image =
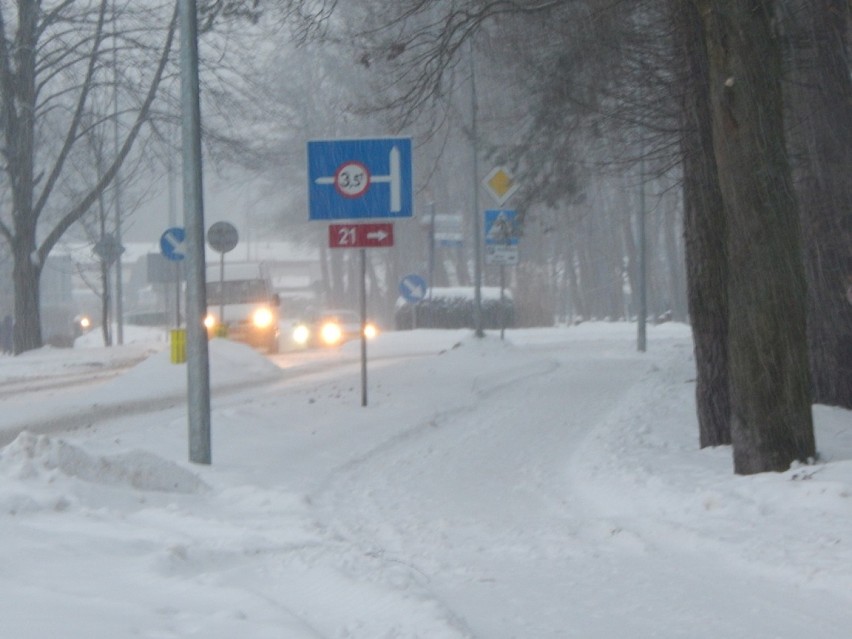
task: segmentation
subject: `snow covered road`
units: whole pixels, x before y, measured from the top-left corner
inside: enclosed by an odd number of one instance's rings
[[[324,354],[314,368],[282,354],[272,362],[237,344],[212,343],[213,465],[188,464],[185,406],[161,399],[179,393],[185,372],[160,352],[112,381],[75,395],[41,393],[37,414],[53,421],[49,436],[24,433],[0,451],[0,636],[19,639],[113,637],[248,639],[539,639],[645,637],[696,639],[845,639],[852,624],[852,422],[847,411],[817,407],[818,443],[827,463],[749,478],[732,476],[729,450],[697,451],[689,329],[675,325],[652,328],[648,354],[635,352],[635,326],[593,325],[510,332],[508,341],[440,331],[388,334],[371,347],[368,407],[361,407],[357,347]],[[71,407],[105,405],[113,412],[88,426],[60,429]],[[145,412],[121,412],[121,406],[151,404]]]

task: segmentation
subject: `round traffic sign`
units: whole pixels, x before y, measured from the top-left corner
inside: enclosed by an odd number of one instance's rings
[[[185,259],[184,248],[184,243],[186,238],[185,229],[182,227],[170,227],[162,235],[160,239],[160,245],[162,254],[168,259],[174,261],[179,261]]]
[[[426,280],[417,274],[408,274],[400,281],[399,288],[399,292],[405,300],[411,303],[416,303],[421,301],[425,298],[428,287]]]
[[[236,228],[231,224],[227,222],[219,221],[210,226],[207,233],[207,240],[210,246],[216,251],[222,253],[228,252],[235,248],[238,242],[238,233]]]
[[[365,194],[370,184],[370,174],[368,169],[363,163],[356,161],[348,161],[338,167],[334,177],[335,188],[341,196],[348,198],[358,198]]]

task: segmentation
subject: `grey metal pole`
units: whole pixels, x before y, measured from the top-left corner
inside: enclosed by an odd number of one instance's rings
[[[501,323],[500,339],[504,340],[505,329],[506,325],[505,310],[505,265],[500,264],[500,320]]]
[[[474,249],[474,328],[476,337],[484,337],[482,322],[482,298],[481,294],[482,280],[482,246],[479,204],[478,134],[477,121],[477,96],[475,78],[474,51],[472,39],[470,40],[469,56],[471,79],[471,126],[473,142],[473,227]]]
[[[430,201],[430,233],[429,256],[428,309],[429,307],[429,328],[436,328],[434,318],[433,296],[435,263],[435,218],[436,212],[435,201]]]
[[[174,228],[177,224],[176,183],[173,166],[171,140],[175,139],[170,135],[167,157],[168,208],[168,228]],[[182,291],[181,288],[181,270],[182,266],[181,261],[173,261],[174,287],[174,326],[177,330],[181,325],[180,300]],[[171,130],[171,125],[169,125],[170,133],[175,134]]]
[[[116,260],[115,269],[115,310],[116,332],[116,343],[122,346],[124,337],[123,324],[123,274],[121,249]],[[117,43],[114,35],[112,56],[113,60],[113,111],[114,153],[118,158],[119,150],[119,129],[117,54]],[[116,171],[114,179],[114,198],[115,236],[117,244],[121,248],[122,238],[121,178],[120,169]],[[115,4],[114,0],[112,6],[113,28],[117,31]]]
[[[219,316],[219,320],[220,330],[224,332],[225,322],[224,312],[225,300],[224,286],[225,254],[223,250],[220,254],[219,285],[219,295],[220,299]]]
[[[646,320],[647,316],[646,271],[646,236],[645,219],[646,215],[645,192],[645,173],[644,156],[640,160],[640,178],[638,234],[639,253],[638,260],[638,272],[637,277],[639,286],[638,297],[637,340],[637,348],[639,352],[645,352],[647,345]]]
[[[189,435],[189,460],[203,465],[211,463],[209,361],[207,334],[203,322],[206,310],[204,220],[203,215],[202,165],[197,36],[197,12],[195,0],[179,0],[181,45],[180,49],[182,126],[184,222],[186,231],[187,365]]]
[[[360,251],[360,284],[361,342],[361,406],[367,406],[368,402],[367,391],[367,339],[366,335],[367,313],[366,268],[366,249],[362,248]]]

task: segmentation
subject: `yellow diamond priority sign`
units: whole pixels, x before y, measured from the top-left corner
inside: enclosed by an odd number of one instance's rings
[[[506,202],[517,189],[519,185],[514,179],[510,172],[504,167],[496,167],[484,178],[483,183],[484,187],[494,199],[497,204],[501,206]]]

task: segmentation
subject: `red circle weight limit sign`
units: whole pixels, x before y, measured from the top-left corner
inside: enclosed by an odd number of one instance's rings
[[[368,189],[370,184],[370,173],[366,166],[360,162],[354,161],[348,161],[341,165],[337,170],[334,177],[334,182],[335,188],[341,196],[352,199],[360,197],[364,195]]]

